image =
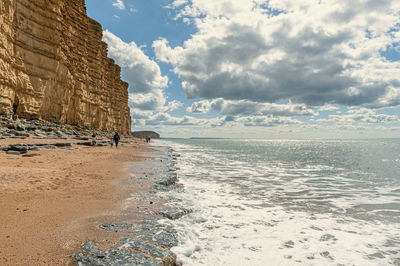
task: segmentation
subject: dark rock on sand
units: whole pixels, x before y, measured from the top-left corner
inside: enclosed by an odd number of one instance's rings
[[[29,146],[26,144],[13,144],[9,146],[3,149],[3,150],[8,151],[15,151],[21,153],[19,154],[24,153],[25,153],[29,150]],[[9,154],[11,154],[10,152]]]
[[[86,252],[76,253],[70,257],[75,258],[76,262],[80,265],[96,265],[125,266],[140,265],[159,266],[164,265],[161,260],[139,252],[122,248],[112,248],[105,251]]]
[[[137,225],[135,224],[119,223],[116,223],[112,224],[104,224],[100,225],[101,228],[108,231],[120,232],[124,230],[131,229],[137,227]]]
[[[40,154],[36,153],[28,153],[30,154],[25,154],[21,156],[23,157],[33,157],[40,156]]]
[[[51,144],[57,147],[71,147],[71,143],[53,143],[55,144]]]
[[[10,150],[6,152],[8,154],[15,155],[19,155],[22,153],[18,151],[14,151]]]
[[[141,252],[146,254],[150,254],[151,256],[161,260],[162,261],[162,265],[174,265],[176,260],[176,255],[171,251],[167,248],[162,247],[154,243],[148,241],[137,239],[124,239],[122,242],[124,243],[123,247],[126,248],[130,248]]]
[[[128,236],[137,238],[138,239],[145,239],[150,240],[156,242],[160,245],[165,246],[170,248],[178,245],[178,239],[177,232],[172,226],[168,225],[160,224],[156,218],[149,218],[142,223],[137,225],[136,229],[140,231],[137,233],[129,233]]]
[[[156,184],[167,186],[175,184],[177,180],[177,174],[174,172],[168,172],[164,177],[159,180],[155,181]]]
[[[174,190],[177,190],[178,188],[174,186],[167,186],[154,183],[152,184],[152,188],[153,188],[157,190],[166,192]]]
[[[174,220],[181,218],[183,216],[192,212],[192,210],[188,209],[180,208],[176,208],[178,209],[171,209],[160,211],[159,214],[169,219]]]
[[[121,245],[103,251],[99,251],[98,244],[91,240],[86,243],[82,246],[83,252],[75,253],[70,257],[75,258],[75,262],[81,265],[120,265],[118,266],[127,265],[155,265],[159,266],[170,265],[175,265],[176,261],[176,255],[172,252],[168,248],[150,240],[125,238],[121,241]]]
[[[56,146],[52,145],[46,145],[42,147],[45,149],[56,149]]]
[[[76,136],[75,138],[74,136],[74,139],[81,140],[89,140],[89,138],[80,136]]]
[[[15,136],[29,137],[30,135],[30,134],[24,131],[20,132],[15,132]]]
[[[152,240],[162,245],[167,246],[170,248],[171,248],[178,245],[178,239],[177,232],[175,229],[171,228],[166,228],[166,229],[157,233],[153,236]]]
[[[24,136],[9,136],[9,138],[16,139],[25,139],[28,137]]]
[[[92,146],[92,143],[90,142],[78,142],[75,144],[79,145],[88,146]]]
[[[96,146],[104,146],[102,147],[107,146],[108,146],[111,144],[102,142],[101,143],[97,143]]]
[[[98,251],[98,249],[99,245],[92,240],[89,240],[88,242],[83,245],[82,244],[82,249],[87,251],[90,252],[94,252]]]

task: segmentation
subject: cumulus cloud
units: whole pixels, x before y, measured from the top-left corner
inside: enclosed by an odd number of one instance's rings
[[[176,100],[174,100],[169,102],[168,103],[168,104],[162,108],[162,111],[165,112],[171,112],[183,106],[183,103],[180,102]]]
[[[109,57],[113,58],[122,69],[122,76],[129,84],[129,89],[130,93],[149,93],[166,87],[168,83],[168,76],[162,76],[159,65],[148,57],[134,42],[128,43],[124,42],[118,37],[106,29],[103,33],[103,41],[108,44],[108,53]]]
[[[150,93],[140,94],[129,94],[129,106],[131,109],[131,115],[136,121],[141,120],[145,120],[140,122],[140,124],[146,124],[146,120],[154,117],[155,113],[168,113],[175,110],[179,108],[183,105],[180,101],[174,100],[167,102],[167,98],[164,94],[162,90],[156,90]]]
[[[129,104],[130,108],[136,108],[142,110],[150,111],[154,111],[161,110],[165,103],[166,103],[166,99],[162,91],[160,90],[156,90],[154,91],[149,93],[137,94],[129,94]]]
[[[123,1],[124,0],[115,0],[112,5],[117,8],[121,10],[124,10],[125,9],[125,5]]]
[[[212,109],[213,110],[223,115],[230,116],[266,116],[270,115],[277,116],[314,116],[319,114],[312,109],[303,104],[294,104],[289,102],[288,104],[261,103],[245,100],[240,100],[236,101],[226,100],[220,98],[213,100],[204,100],[195,102],[189,107],[187,109],[188,112],[197,113],[206,113]]]
[[[398,116],[394,115],[383,114],[379,114],[374,110],[363,108],[359,108],[361,109],[355,109],[349,110],[346,114],[338,115],[331,115],[329,116],[329,120],[334,121],[340,123],[352,124],[359,123],[390,123],[399,122],[400,120]]]
[[[210,111],[210,107],[211,107],[210,101],[206,100],[204,100],[202,101],[194,102],[191,106],[186,109],[187,112],[194,113],[202,114],[207,113]]]
[[[161,125],[178,126],[176,125],[183,126],[188,126],[199,125],[204,123],[204,120],[194,118],[189,116],[179,117],[174,117],[170,115],[167,113],[157,113],[151,117],[146,121],[146,125]]]
[[[297,120],[290,118],[284,117],[280,117],[266,116],[268,117],[262,116],[250,116],[246,117],[241,117],[236,120],[236,122],[238,122],[248,127],[253,126],[266,127],[270,127],[282,125],[286,125],[301,124],[301,122]]]
[[[332,105],[323,105],[325,106],[321,106],[317,109],[319,109],[319,111],[335,111],[339,109],[339,107]]]
[[[400,1],[392,0],[377,1],[363,0],[298,1],[284,0],[219,0],[176,0],[168,7],[177,9],[177,19],[189,19],[199,30],[181,46],[171,47],[166,39],[158,39],[153,45],[157,58],[172,65],[176,74],[182,79],[182,85],[188,97],[193,99],[202,98],[206,99],[245,100],[256,102],[272,103],[287,100],[312,106],[332,104],[375,108],[400,105],[400,62],[387,60],[380,54],[400,41],[400,28],[399,19]],[[206,106],[192,106],[194,112],[206,112]]]
[[[128,102],[130,107],[134,125],[139,125],[143,126],[147,124],[147,120],[152,124],[159,120],[161,124],[164,123],[162,119],[157,119],[157,114],[166,113],[170,112],[182,106],[181,102],[174,100],[168,102],[163,90],[168,85],[168,78],[162,75],[159,65],[148,57],[134,42],[126,43],[106,29],[103,33],[103,41],[108,44],[108,55],[122,68],[122,78],[129,83],[129,98]]]
[[[297,120],[291,118],[285,117],[261,116],[248,116],[236,118],[226,116],[209,119],[197,118],[190,116],[176,117],[169,114],[160,112],[149,117],[148,116],[146,120],[142,120],[143,125],[152,126],[178,126],[205,127],[209,127],[232,126],[243,125],[247,127],[263,127],[284,126],[288,125],[301,124],[301,122]]]

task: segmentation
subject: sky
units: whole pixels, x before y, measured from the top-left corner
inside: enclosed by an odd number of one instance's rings
[[[108,54],[122,69],[121,78],[129,84],[129,104],[131,111],[133,131],[152,130],[159,132],[162,137],[205,137],[293,139],[336,138],[400,138],[400,1],[396,0],[150,0],[86,0],[87,14],[101,23],[103,28],[103,41],[108,44]]]

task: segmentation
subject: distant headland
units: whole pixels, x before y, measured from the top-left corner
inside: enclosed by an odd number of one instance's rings
[[[136,132],[132,132],[132,136],[138,138],[144,138],[149,137],[154,139],[158,139],[160,138],[160,134],[157,133],[153,131],[134,131]]]

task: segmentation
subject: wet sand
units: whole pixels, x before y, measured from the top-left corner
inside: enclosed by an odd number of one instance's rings
[[[79,150],[62,149],[58,148],[54,150],[42,149],[37,152],[31,152],[27,154],[40,154],[33,157],[25,157],[0,153],[0,265],[68,265],[72,260],[68,257],[73,253],[79,251],[82,244],[90,239],[95,240],[103,248],[112,246],[120,240],[121,234],[104,230],[99,227],[102,223],[111,223],[116,220],[121,221],[141,220],[143,215],[131,204],[129,208],[123,202],[134,192],[149,189],[145,186],[131,185],[123,185],[124,181],[130,178],[126,170],[129,162],[145,160],[145,153],[151,149],[139,140],[132,140],[132,144],[124,144],[118,149],[107,147],[92,147],[80,146]],[[39,143],[69,142],[66,140],[35,140],[31,139],[19,140],[8,139],[0,141],[0,145],[5,146],[12,143]],[[155,208],[156,203],[148,207]]]

